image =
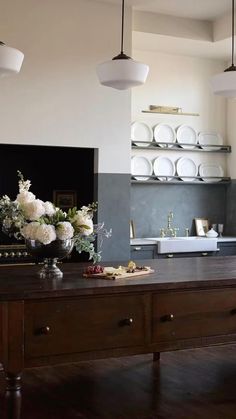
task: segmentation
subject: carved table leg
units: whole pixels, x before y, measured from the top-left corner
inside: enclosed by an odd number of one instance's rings
[[[153,359],[154,363],[155,361],[159,361],[160,359],[160,352],[154,352],[153,355]]]
[[[6,383],[5,398],[5,402],[6,410],[5,408],[6,415],[6,419],[20,419],[21,411],[21,375],[19,374],[13,375],[15,374],[6,373]]]

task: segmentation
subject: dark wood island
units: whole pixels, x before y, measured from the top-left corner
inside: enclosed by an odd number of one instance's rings
[[[64,276],[62,280],[41,280],[36,277],[38,266],[0,266],[0,360],[4,368],[6,381],[7,418],[20,419],[21,385],[21,377],[25,368],[75,362],[83,360],[149,353],[154,353],[154,359],[158,359],[158,352],[236,342],[236,257],[212,257],[210,258],[195,258],[141,261],[146,265],[151,266],[156,272],[147,276],[113,280],[87,279],[82,276],[85,264],[63,264]]]

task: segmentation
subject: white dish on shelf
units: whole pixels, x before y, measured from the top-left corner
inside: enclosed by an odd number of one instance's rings
[[[220,165],[211,163],[204,163],[199,165],[199,174],[204,182],[217,182],[221,181],[223,176],[224,176],[224,172],[222,167]]]
[[[137,121],[136,121],[131,124],[131,140],[134,141],[144,141],[151,142],[153,139],[153,132],[151,127],[147,124],[143,122]],[[142,147],[147,147],[150,145],[146,143],[141,143],[139,142],[134,144],[137,146]]]
[[[165,157],[158,157],[154,160],[153,165],[153,171],[157,178],[162,181],[168,180],[168,181],[172,179],[175,174],[175,166],[173,162],[169,158]]]
[[[184,124],[177,128],[176,137],[176,141],[179,143],[184,143],[187,145],[182,145],[180,144],[181,147],[185,149],[194,149],[198,139],[197,134],[194,128],[188,125]]]
[[[135,179],[140,181],[144,181],[148,180],[151,175],[153,170],[151,161],[147,158],[142,156],[133,156],[131,159],[131,174]]]
[[[188,182],[194,181],[196,180],[195,177],[197,176],[198,170],[198,169],[195,163],[192,159],[184,157],[178,159],[176,165],[176,170],[177,174],[183,181]],[[190,176],[187,178],[183,177],[185,176]]]
[[[175,143],[176,139],[176,135],[175,131],[170,125],[162,123],[160,123],[154,127],[154,139],[159,146],[162,147],[172,147],[172,145],[171,144],[167,145],[166,143]]]
[[[202,149],[207,150],[213,151],[219,149],[216,147],[209,147],[212,145],[221,145],[223,144],[223,140],[220,134],[216,132],[212,131],[203,131],[198,134],[198,142]]]

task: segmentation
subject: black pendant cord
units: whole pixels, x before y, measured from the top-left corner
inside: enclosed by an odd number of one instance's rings
[[[232,0],[232,66],[234,66],[234,0]]]
[[[122,20],[121,35],[121,54],[125,53],[124,52],[123,50],[124,38],[124,0],[122,0]]]
[[[131,59],[130,57],[125,54],[123,50],[124,50],[124,26],[125,4],[124,0],[122,0],[122,10],[121,33],[121,51],[118,55],[113,58],[113,60],[130,59]]]
[[[232,62],[230,67],[225,70],[225,72],[230,71],[236,71],[236,66],[234,64],[234,0],[232,0],[232,53],[231,60]]]

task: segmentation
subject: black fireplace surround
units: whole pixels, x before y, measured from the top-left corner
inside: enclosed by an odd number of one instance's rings
[[[88,148],[49,146],[19,145],[13,144],[0,144],[0,154],[1,158],[0,173],[0,196],[7,194],[11,199],[15,199],[18,192],[18,182],[17,169],[23,173],[25,179],[29,179],[32,185],[30,190],[40,199],[44,201],[50,201],[56,204],[61,201],[66,206],[72,203],[79,207],[86,205],[94,201],[94,149]],[[36,262],[27,253],[23,242],[8,237],[4,233],[0,232],[0,263],[21,263]],[[67,261],[84,261],[88,259],[87,254],[79,254],[74,250]]]

